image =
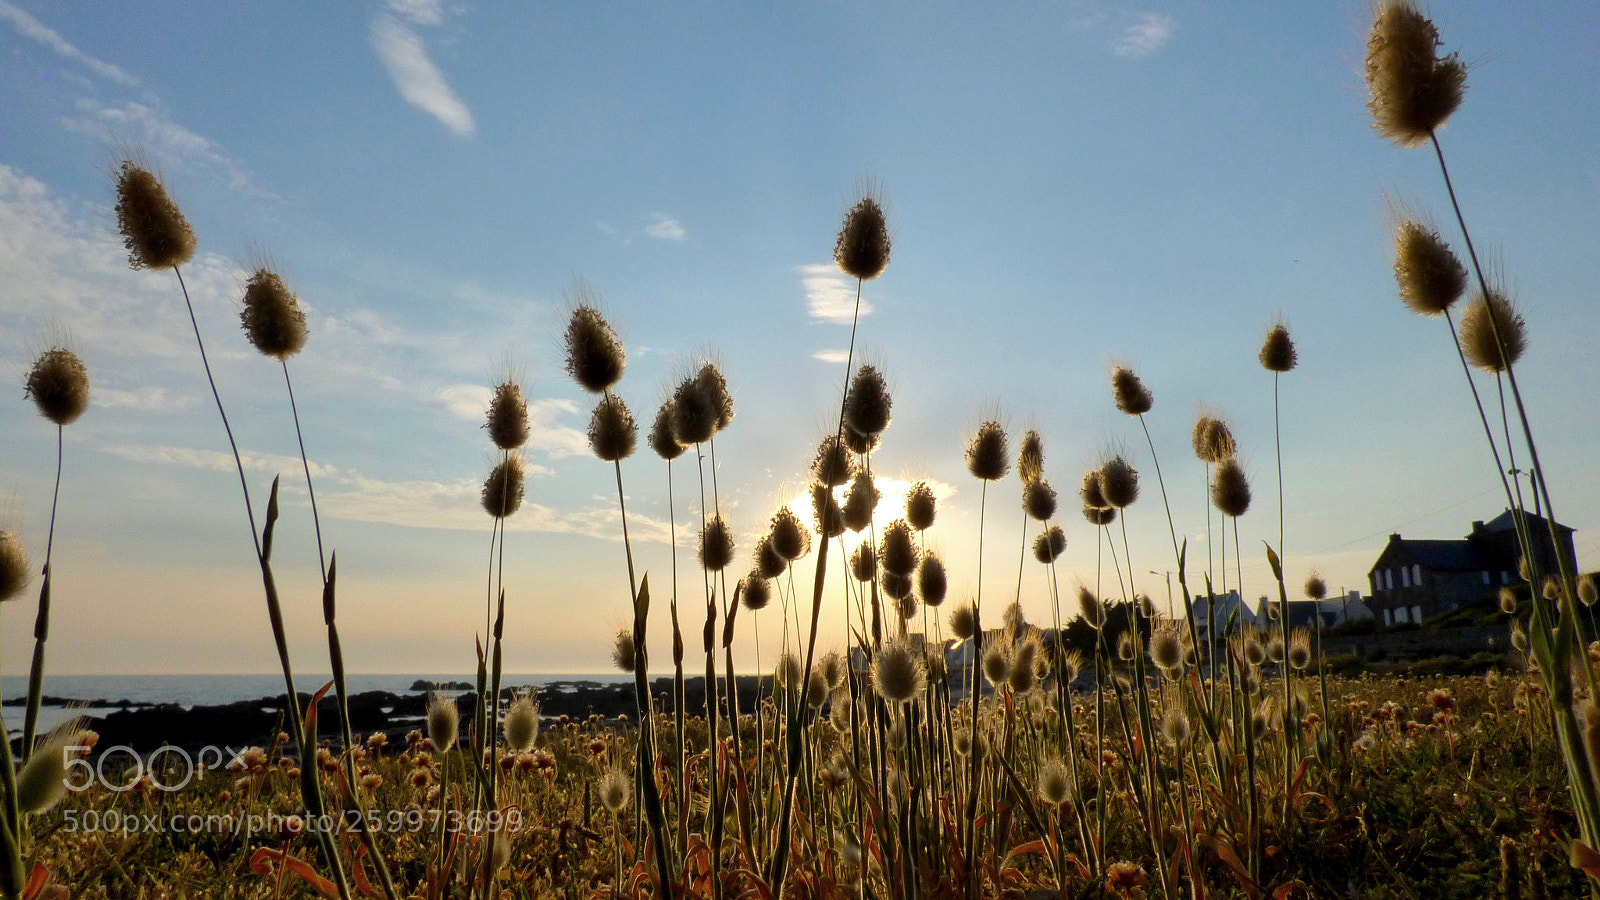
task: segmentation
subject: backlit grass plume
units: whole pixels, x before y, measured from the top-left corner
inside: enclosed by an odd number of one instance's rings
[[[1395,230],[1393,245],[1393,269],[1402,301],[1415,312],[1429,316],[1441,315],[1450,309],[1465,292],[1468,274],[1448,245],[1435,230],[1415,220],[1408,220],[1399,223]]]
[[[1123,366],[1115,366],[1110,377],[1115,405],[1121,411],[1129,415],[1138,416],[1150,411],[1153,404],[1152,394],[1135,373]]]
[[[874,436],[881,434],[891,422],[892,400],[883,375],[875,366],[863,365],[857,372],[846,396],[844,420],[847,429],[859,435]]]
[[[241,323],[251,344],[264,355],[282,360],[297,353],[303,348],[308,336],[305,316],[296,297],[288,288],[279,274],[262,266],[253,272],[246,283],[241,314]]]
[[[502,450],[513,450],[522,447],[529,438],[531,430],[527,405],[521,385],[515,379],[505,379],[494,388],[487,413],[485,427],[493,443]]]
[[[834,261],[842,271],[862,281],[873,279],[882,274],[890,259],[891,244],[885,214],[877,198],[869,195],[859,199],[846,216],[838,234],[834,251]]]
[[[618,462],[631,456],[636,446],[637,428],[634,418],[620,397],[608,394],[596,403],[588,429],[588,439],[591,449],[600,460],[607,462]]]
[[[69,349],[58,346],[46,351],[37,358],[27,377],[25,395],[33,401],[40,414],[57,426],[65,426],[77,420],[87,408],[90,395],[90,385],[86,367],[76,354]]]
[[[1467,73],[1457,54],[1439,55],[1440,38],[1435,25],[1409,0],[1383,0],[1376,8],[1367,47],[1365,77],[1369,92],[1368,107],[1379,135],[1403,148],[1416,147],[1429,140],[1462,102]]]
[[[620,380],[626,368],[626,354],[622,343],[611,326],[595,306],[588,289],[580,284],[571,290],[573,305],[565,333],[566,358],[565,363],[567,372],[581,388],[592,393],[605,393]]]
[[[494,518],[508,518],[520,509],[524,494],[525,469],[521,454],[508,452],[494,467],[485,481],[480,497],[483,508]]]
[[[21,592],[30,579],[27,557],[20,537],[12,530],[0,530],[0,602],[11,599]]]
[[[196,235],[181,210],[169,197],[164,185],[153,173],[131,160],[124,160],[119,164],[116,176],[116,216],[129,256],[130,266],[136,269],[176,268],[189,262],[197,246]]]
[[[1461,349],[1471,364],[1487,372],[1503,373],[1519,360],[1527,347],[1525,320],[1504,293],[1493,290],[1487,294],[1481,294],[1470,303],[1462,315],[1460,330]]]

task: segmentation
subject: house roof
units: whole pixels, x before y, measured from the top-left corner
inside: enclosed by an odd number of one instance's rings
[[[1515,522],[1512,511],[1508,509],[1484,524],[1483,531],[1489,533],[1510,532],[1515,530]],[[1524,511],[1523,516],[1529,525],[1541,529],[1548,529],[1548,519],[1532,512]],[[1556,522],[1555,526],[1559,531],[1572,532],[1574,529]]]
[[[1488,568],[1491,564],[1477,546],[1465,539],[1455,540],[1401,539],[1399,543],[1415,562],[1431,570],[1474,570]]]

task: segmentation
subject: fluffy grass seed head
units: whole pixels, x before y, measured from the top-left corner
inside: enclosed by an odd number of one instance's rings
[[[251,274],[245,285],[241,323],[251,344],[265,356],[285,360],[303,348],[308,336],[305,315],[295,295],[288,288],[279,274],[261,266]]]
[[[1233,457],[1237,451],[1237,445],[1228,426],[1220,418],[1208,415],[1202,415],[1197,419],[1192,438],[1193,449],[1198,459],[1203,462],[1213,464],[1221,463]]]
[[[633,673],[637,666],[637,656],[633,633],[630,627],[624,626],[618,630],[613,640],[611,655],[614,666],[620,671],[626,673]]]
[[[1241,638],[1242,651],[1241,656],[1249,666],[1256,667],[1260,666],[1266,661],[1267,653],[1261,642],[1254,635],[1248,634]]]
[[[1477,296],[1468,306],[1462,316],[1460,331],[1461,349],[1471,364],[1485,371],[1497,373],[1507,370],[1521,358],[1527,347],[1525,321],[1503,292],[1491,290],[1490,294]]]
[[[811,466],[812,475],[817,481],[830,487],[840,486],[849,483],[855,474],[855,466],[849,449],[837,434],[829,434],[820,442]]]
[[[0,601],[8,600],[18,595],[30,580],[27,557],[20,538],[15,532],[8,530],[0,530]]]
[[[614,816],[619,814],[629,803],[633,790],[631,780],[623,771],[612,769],[601,777],[598,788],[598,793],[603,806]]]
[[[1285,660],[1286,650],[1282,636],[1276,630],[1268,635],[1266,643],[1266,652],[1269,659],[1276,663],[1280,663]]]
[[[837,237],[834,252],[835,263],[845,273],[864,281],[873,279],[881,274],[889,263],[891,246],[885,214],[878,200],[872,196],[865,196],[858,200],[846,215]]]
[[[632,455],[636,446],[637,426],[631,413],[621,398],[608,393],[597,402],[588,429],[588,438],[591,449],[600,460],[607,462],[617,462]]]
[[[1181,703],[1177,699],[1178,694],[1174,694],[1168,702],[1160,723],[1163,736],[1175,747],[1182,747],[1186,745],[1191,735],[1191,724],[1186,711]]]
[[[791,507],[786,505],[778,510],[774,515],[771,522],[770,535],[772,549],[789,562],[794,562],[808,554],[810,547],[810,534]]]
[[[1108,507],[1091,507],[1085,506],[1082,511],[1086,521],[1095,526],[1107,526],[1114,521],[1116,514],[1116,509]]]
[[[759,538],[753,550],[754,566],[754,572],[764,579],[776,578],[784,573],[788,566],[788,561],[775,547],[770,533]]]
[[[1050,527],[1039,535],[1033,543],[1033,552],[1037,561],[1044,564],[1051,564],[1063,554],[1067,544],[1067,539],[1064,531],[1060,525]]]
[[[875,578],[877,571],[877,557],[875,551],[870,542],[863,541],[856,548],[850,558],[850,568],[852,576],[859,582],[864,583],[870,582]]]
[[[1007,683],[1012,692],[1019,696],[1026,696],[1038,686],[1039,676],[1038,666],[1041,661],[1041,645],[1037,634],[1031,634],[1013,646]]]
[[[1383,0],[1376,8],[1367,47],[1365,77],[1369,92],[1368,107],[1379,135],[1403,148],[1416,147],[1429,140],[1435,130],[1442,126],[1463,99],[1467,73],[1457,54],[1439,55],[1440,38],[1435,25],[1409,0]]]
[[[803,673],[801,661],[794,653],[786,651],[779,656],[774,671],[774,678],[781,685],[788,687],[797,687]]]
[[[1027,627],[1027,623],[1020,602],[1014,600],[1002,610],[1002,628],[1009,639],[1017,640]]]
[[[741,593],[741,601],[746,608],[752,611],[758,611],[769,605],[772,593],[770,582],[760,571],[752,571],[743,580],[743,585]]]
[[[699,559],[707,570],[715,572],[724,569],[732,562],[734,554],[734,543],[731,530],[722,516],[717,515],[708,521],[701,533],[698,552]]]
[[[1304,585],[1304,593],[1307,598],[1320,602],[1327,597],[1328,590],[1326,581],[1318,571],[1312,571],[1308,576]]]
[[[1525,654],[1529,651],[1530,643],[1527,635],[1521,623],[1520,619],[1513,619],[1512,626],[1511,643],[1516,650]]]
[[[520,453],[507,453],[494,467],[486,480],[481,492],[481,502],[484,509],[495,518],[508,518],[519,510],[524,494],[525,472],[523,460]]]
[[[1297,361],[1297,352],[1286,325],[1280,321],[1269,328],[1258,355],[1258,359],[1264,368],[1275,373],[1287,373],[1295,368]]]
[[[1398,225],[1395,232],[1393,268],[1401,299],[1411,309],[1420,315],[1435,316],[1443,314],[1463,295],[1467,285],[1468,273],[1437,231],[1417,221],[1407,219]]]
[[[1178,671],[1183,665],[1183,647],[1177,625],[1170,621],[1164,621],[1153,630],[1150,640],[1149,652],[1152,662],[1169,675]]]
[[[131,267],[135,269],[155,269],[181,266],[192,258],[197,243],[195,233],[178,207],[170,198],[160,180],[147,169],[130,160],[122,160],[116,172],[117,205],[115,209],[119,230],[123,236]]]
[[[1078,589],[1078,598],[1081,616],[1091,627],[1098,629],[1102,627],[1105,621],[1105,612],[1104,605],[1100,599],[1085,586],[1080,585]]]
[[[25,396],[31,398],[42,415],[57,426],[72,424],[86,409],[89,401],[90,387],[87,369],[75,353],[61,346],[56,346],[42,353],[35,362],[27,378]]]
[[[524,445],[530,434],[530,422],[527,406],[521,386],[515,379],[508,379],[495,386],[487,412],[485,427],[494,444],[503,450],[514,450]]]
[[[889,573],[908,578],[915,572],[918,562],[918,553],[910,525],[904,519],[896,519],[885,528],[880,541],[879,557],[883,567]]]
[[[1502,587],[1499,592],[1499,604],[1503,613],[1507,615],[1515,615],[1518,607],[1518,601],[1515,592],[1508,587]]]
[[[521,695],[514,700],[505,713],[504,722],[504,731],[507,743],[516,752],[525,752],[531,749],[537,738],[540,722],[539,707],[528,695]]]
[[[871,434],[862,434],[846,426],[842,431],[843,442],[849,452],[857,456],[864,456],[876,451],[881,443],[879,435]]]
[[[662,404],[658,411],[647,439],[649,446],[662,459],[669,462],[681,456],[687,447],[678,441],[674,428],[675,407],[673,398],[668,398]]]
[[[907,492],[905,504],[905,520],[917,531],[925,531],[933,525],[936,517],[937,503],[932,487],[925,481],[917,481]]]
[[[1593,576],[1589,574],[1585,574],[1578,579],[1577,586],[1578,597],[1585,606],[1593,607],[1600,598]]]
[[[1248,480],[1242,468],[1236,459],[1229,459],[1217,468],[1211,488],[1212,500],[1217,509],[1225,515],[1233,517],[1242,516],[1249,508],[1251,496]]]
[[[842,509],[843,522],[851,531],[860,532],[871,524],[874,512],[882,494],[877,488],[871,475],[865,469],[857,472],[850,487],[846,492]]]
[[[948,592],[948,575],[941,558],[931,550],[923,554],[918,564],[917,573],[917,591],[926,607],[936,608],[943,604]]]
[[[864,436],[876,436],[885,431],[891,421],[892,401],[885,378],[875,366],[863,365],[857,371],[848,390],[844,405],[844,424],[848,430]]]
[[[673,393],[673,431],[678,442],[686,446],[703,443],[715,434],[721,411],[718,400],[711,392],[708,383],[695,376],[683,380]]]
[[[444,753],[454,746],[459,734],[459,710],[454,699],[436,693],[430,696],[426,714],[427,735],[436,753]]]
[[[880,577],[880,586],[883,593],[893,600],[900,601],[899,615],[903,618],[909,618],[914,610],[914,604],[910,606],[911,613],[907,611],[907,601],[913,600],[913,584],[911,578],[884,571]]]
[[[1102,464],[1097,473],[1100,494],[1104,498],[1106,506],[1119,509],[1125,508],[1137,500],[1139,493],[1138,472],[1118,454]]]
[[[1311,659],[1311,644],[1308,632],[1303,628],[1297,628],[1291,634],[1290,644],[1287,651],[1287,661],[1292,668],[1299,670],[1307,668]]]
[[[73,749],[85,745],[87,735],[77,726],[81,719],[75,719],[52,731],[33,752],[16,776],[16,800],[21,811],[28,814],[40,814],[50,809],[64,798],[69,780],[67,768],[68,760],[84,751]]]
[[[986,481],[995,481],[1004,477],[1010,466],[1006,433],[997,421],[989,420],[981,424],[969,442],[966,451],[966,461],[969,471],[973,476]]]
[[[1136,654],[1134,641],[1131,632],[1125,630],[1119,634],[1116,651],[1119,658],[1125,662],[1130,662],[1135,658]]]
[[[1018,452],[1017,469],[1019,476],[1024,483],[1036,481],[1043,478],[1043,455],[1042,438],[1036,430],[1030,429],[1025,432]]]
[[[1024,482],[1022,494],[1022,506],[1027,515],[1039,522],[1047,522],[1054,517],[1057,510],[1057,494],[1054,488],[1041,477]]]
[[[1070,774],[1065,763],[1060,758],[1052,758],[1042,764],[1039,768],[1037,780],[1037,791],[1040,798],[1049,805],[1060,807],[1069,800]]]
[[[725,378],[716,362],[706,360],[696,374],[696,380],[714,408],[716,416],[714,427],[714,432],[720,432],[730,425],[735,415],[733,399]]]
[[[968,640],[976,633],[978,622],[978,614],[975,604],[969,601],[959,604],[952,609],[949,619],[952,634],[959,640]]]
[[[626,355],[623,343],[590,298],[587,289],[580,285],[575,290],[574,303],[564,337],[566,348],[566,371],[581,388],[592,393],[603,393],[615,385],[623,375],[626,367]]]
[[[1011,668],[1011,662],[1009,649],[1003,641],[992,641],[985,647],[981,663],[981,669],[985,678],[993,686],[997,687],[1007,682]]]
[[[834,650],[823,656],[819,661],[817,668],[830,690],[836,690],[843,686],[848,673],[848,669],[843,656]]]
[[[1129,415],[1138,416],[1150,411],[1153,405],[1153,396],[1134,372],[1122,366],[1114,366],[1110,378],[1115,405],[1122,412]]]
[[[822,483],[814,483],[811,488],[813,508],[817,531],[823,536],[831,538],[844,534],[845,526],[843,512],[834,496],[832,488]]]

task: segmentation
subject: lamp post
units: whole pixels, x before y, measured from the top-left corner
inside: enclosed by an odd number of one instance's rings
[[[1149,574],[1165,576],[1167,593],[1169,615],[1175,615],[1173,604],[1173,598],[1171,582],[1171,571],[1164,571],[1148,570]]]

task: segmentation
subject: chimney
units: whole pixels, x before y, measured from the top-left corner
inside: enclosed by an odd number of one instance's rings
[[[1480,534],[1484,531],[1484,522],[1481,520],[1474,520],[1472,524],[1472,531],[1473,535]]]

